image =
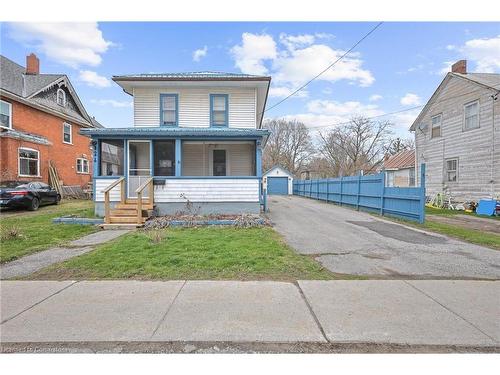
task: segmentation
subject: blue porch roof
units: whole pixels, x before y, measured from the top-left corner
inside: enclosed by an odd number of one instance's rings
[[[126,138],[135,137],[161,137],[182,138],[215,139],[241,139],[252,139],[267,138],[270,134],[269,130],[263,129],[220,128],[189,128],[177,127],[173,128],[165,127],[129,127],[125,128],[85,128],[80,130],[80,134],[96,138],[122,137]]]

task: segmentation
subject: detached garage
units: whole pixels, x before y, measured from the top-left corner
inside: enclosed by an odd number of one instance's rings
[[[293,178],[292,174],[283,168],[279,166],[275,166],[263,174],[263,186],[267,189],[267,195],[291,195],[293,192]]]

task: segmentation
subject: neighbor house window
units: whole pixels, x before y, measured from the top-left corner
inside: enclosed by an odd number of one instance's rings
[[[431,138],[441,137],[441,130],[442,116],[440,113],[439,115],[433,116],[431,119]]]
[[[178,126],[178,94],[160,94],[160,122],[161,126]]]
[[[175,176],[175,141],[171,140],[165,141],[161,141],[153,141],[154,172],[154,176]]]
[[[89,162],[87,159],[83,158],[77,158],[77,163],[76,165],[77,169],[77,173],[81,173],[88,174],[89,172]]]
[[[26,176],[37,177],[40,175],[39,170],[39,151],[27,148],[19,148],[18,160],[19,176]]]
[[[124,172],[124,140],[101,140],[100,143],[100,176],[122,176]]]
[[[57,104],[61,106],[65,106],[66,104],[66,94],[64,90],[60,88],[57,91]]]
[[[72,144],[72,125],[67,123],[63,123],[63,142],[68,144]]]
[[[1,100],[0,101],[0,127],[8,128],[12,128],[12,104],[8,102]]]
[[[210,117],[211,126],[228,126],[228,94],[210,94],[210,106],[211,110]]]
[[[458,181],[458,159],[449,159],[447,160],[446,161],[446,181],[449,182],[454,182]]]
[[[226,150],[213,150],[213,176],[226,176]]]
[[[410,168],[409,171],[409,185],[410,187],[415,186],[416,183],[415,178],[415,168]]]
[[[464,105],[464,130],[467,130],[479,128],[479,103],[480,102],[476,101]]]

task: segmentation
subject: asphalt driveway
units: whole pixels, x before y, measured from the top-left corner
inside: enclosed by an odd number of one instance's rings
[[[500,279],[500,251],[462,242],[439,234],[430,233],[377,218],[370,214],[311,199],[292,196],[270,196],[269,201],[269,215],[277,231],[283,235],[288,244],[301,254],[312,255],[327,268],[334,273],[386,277],[488,279]]]

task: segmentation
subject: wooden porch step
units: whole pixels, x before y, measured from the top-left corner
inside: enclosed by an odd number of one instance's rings
[[[118,224],[100,224],[99,227],[105,230],[109,230],[126,229],[130,229],[141,228],[145,225],[144,224],[140,224],[134,223],[136,224],[116,223]]]
[[[110,216],[137,216],[137,208],[132,208],[134,209],[114,209],[110,210]],[[143,209],[142,212],[142,216],[148,217],[152,216],[154,210],[150,209]]]
[[[110,223],[114,224],[117,223],[121,223],[132,224],[137,223],[137,216],[110,216]],[[142,217],[141,220],[143,224],[148,218],[146,217]]]

